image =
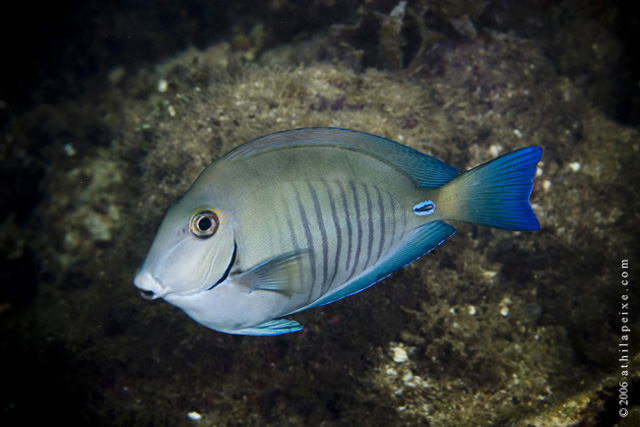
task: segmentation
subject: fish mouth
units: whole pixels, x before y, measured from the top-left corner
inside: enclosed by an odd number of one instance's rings
[[[153,300],[156,296],[154,292],[149,290],[140,290],[140,292],[139,293],[142,298],[146,300]]]
[[[146,300],[153,300],[158,298],[162,298],[167,292],[166,288],[160,280],[154,277],[148,272],[139,272],[134,279],[134,285],[138,288],[140,296]]]

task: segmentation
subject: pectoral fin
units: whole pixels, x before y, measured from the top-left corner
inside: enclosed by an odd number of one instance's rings
[[[252,291],[261,290],[280,292],[287,294],[302,293],[305,291],[305,270],[308,269],[308,251],[295,251],[280,255],[254,267],[247,271],[240,274],[236,280],[239,283],[249,287]]]

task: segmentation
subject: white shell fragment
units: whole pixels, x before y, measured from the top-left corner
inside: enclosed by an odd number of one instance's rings
[[[581,168],[581,164],[578,162],[571,162],[573,163],[569,163],[568,167],[574,172],[578,172]]]
[[[201,420],[202,416],[202,415],[195,411],[192,411],[188,413],[188,418],[195,421]]]
[[[398,346],[393,348],[393,358],[394,362],[399,363],[403,363],[407,361],[408,361],[408,356],[406,350],[403,348]]]

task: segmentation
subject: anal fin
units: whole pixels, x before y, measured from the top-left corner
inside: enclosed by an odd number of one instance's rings
[[[419,258],[425,255],[441,244],[456,231],[454,227],[441,221],[432,221],[416,228],[410,232],[401,244],[398,250],[389,256],[387,260],[376,266],[362,276],[353,281],[346,286],[338,289],[334,292],[326,295],[310,305],[296,311],[298,312],[310,308],[328,304],[361,291],[369,287],[388,276],[393,272],[413,262]]]
[[[256,326],[239,330],[233,332],[233,334],[256,336],[272,336],[295,332],[299,331],[303,329],[303,325],[295,321],[287,319],[274,319],[276,320],[271,320]]]

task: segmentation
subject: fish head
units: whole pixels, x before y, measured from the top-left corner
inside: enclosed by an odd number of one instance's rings
[[[169,295],[187,296],[202,292],[214,287],[225,279],[234,263],[236,247],[233,228],[232,215],[222,210],[209,206],[194,207],[185,197],[177,201],[169,208],[157,233],[143,265],[134,278],[134,284],[140,291],[141,296],[147,299],[163,298]]]

